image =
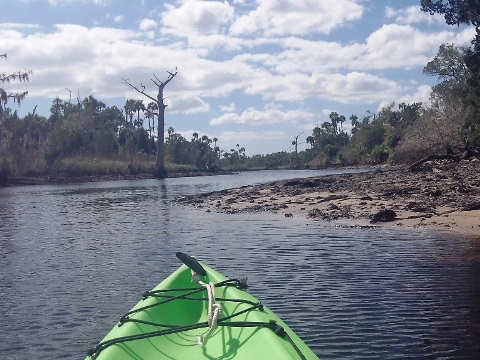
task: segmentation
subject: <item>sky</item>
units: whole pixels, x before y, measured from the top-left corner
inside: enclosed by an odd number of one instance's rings
[[[48,117],[53,98],[72,102],[92,95],[109,106],[123,107],[127,98],[151,102],[123,84],[122,78],[139,87],[146,86],[146,92],[155,97],[157,90],[151,78],[165,79],[177,68],[178,74],[164,89],[166,107],[165,124],[190,141],[193,133],[219,139],[217,146],[226,151],[244,146],[247,156],[294,150],[292,142],[298,135],[299,151],[307,147],[306,140],[315,126],[329,120],[329,114],[334,111],[348,119],[354,114],[361,118],[369,112],[376,112],[390,103],[428,103],[431,87],[439,81],[422,73],[422,69],[437,53],[442,42],[466,47],[474,37],[473,27],[447,26],[442,16],[420,12],[420,0],[170,0],[0,0],[0,54],[7,53],[8,59],[0,58],[0,72],[10,73],[20,70],[33,70],[28,83],[2,85],[9,91],[28,91],[28,96],[17,111],[23,116],[37,107],[36,113]]]

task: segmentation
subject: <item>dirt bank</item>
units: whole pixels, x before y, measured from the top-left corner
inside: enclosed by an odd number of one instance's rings
[[[475,158],[458,163],[447,161],[425,164],[418,172],[412,172],[402,169],[335,175],[282,181],[178,198],[177,202],[228,213],[269,211],[279,213],[287,217],[300,217],[330,221],[354,225],[390,225],[410,227],[430,227],[438,229],[456,231],[466,235],[480,236],[480,160]]]
[[[10,177],[3,182],[0,182],[0,187],[34,185],[45,185],[64,184],[81,183],[105,181],[132,180],[153,179],[153,175],[150,173],[139,173],[137,174],[123,174],[79,176],[68,176],[60,174],[53,174],[50,176],[24,177]],[[207,176],[214,176],[218,175],[231,174],[231,171],[226,171],[221,170],[217,171],[202,171],[180,172],[169,172],[167,177],[170,178]]]

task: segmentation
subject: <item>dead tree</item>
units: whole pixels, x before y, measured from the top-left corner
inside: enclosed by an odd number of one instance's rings
[[[164,124],[165,108],[168,106],[164,104],[163,89],[177,74],[177,67],[174,72],[167,71],[169,75],[165,81],[160,81],[157,76],[153,73],[154,79],[150,79],[158,88],[158,93],[156,98],[146,93],[145,92],[145,87],[142,83],[140,89],[130,83],[128,79],[122,79],[124,84],[151,100],[157,104],[158,112],[156,113],[158,121],[157,140],[157,151],[156,164],[153,176],[158,179],[163,179],[167,177],[167,174],[164,163]]]
[[[295,147],[295,166],[298,166],[299,164],[298,146],[298,139],[303,133],[304,132],[300,133],[295,136],[293,142],[292,140],[292,145],[296,146]]]

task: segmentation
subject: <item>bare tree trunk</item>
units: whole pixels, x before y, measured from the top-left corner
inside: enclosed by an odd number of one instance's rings
[[[173,72],[168,72],[169,74],[166,80],[162,82],[154,74],[154,79],[150,79],[158,88],[158,93],[156,98],[145,93],[145,86],[141,83],[142,91],[130,83],[127,79],[123,79],[123,82],[129,87],[135,90],[156,103],[158,108],[157,119],[158,124],[157,139],[157,151],[156,164],[153,176],[158,179],[163,179],[167,177],[167,174],[164,163],[164,145],[165,109],[168,106],[164,104],[163,91],[164,87],[174,78],[177,73],[177,69]]]
[[[301,132],[294,137],[294,141],[292,143],[295,147],[295,166],[297,167],[299,164],[298,145],[298,139],[302,134]]]
[[[164,119],[166,106],[163,101],[163,86],[161,89],[159,86],[158,101],[158,108],[157,143],[157,151],[156,164],[154,172],[154,177],[158,179],[163,179],[167,177],[167,173],[164,164],[164,129],[165,123]]]

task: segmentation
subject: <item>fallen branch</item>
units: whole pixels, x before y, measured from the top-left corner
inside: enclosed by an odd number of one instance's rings
[[[409,171],[416,171],[423,163],[434,160],[452,160],[456,162],[458,162],[462,159],[462,155],[458,155],[446,154],[444,155],[431,155],[424,158],[410,165],[408,168]]]

